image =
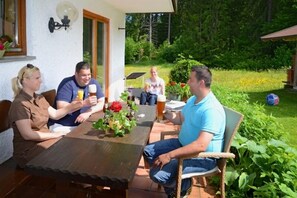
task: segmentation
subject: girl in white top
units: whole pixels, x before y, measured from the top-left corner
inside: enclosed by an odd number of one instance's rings
[[[158,76],[157,67],[152,67],[150,70],[151,77],[148,79],[146,79],[145,83],[144,92],[141,93],[140,99],[140,103],[141,105],[145,105],[148,102],[149,105],[155,105],[157,100],[157,95],[165,95],[165,83],[163,79],[159,77]]]

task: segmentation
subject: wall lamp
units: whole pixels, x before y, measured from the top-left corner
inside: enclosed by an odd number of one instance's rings
[[[63,2],[62,2],[57,5],[56,10],[57,16],[60,18],[61,22],[62,23],[56,22],[55,22],[53,17],[50,17],[50,19],[48,25],[49,30],[52,34],[54,31],[55,30],[57,30],[63,27],[65,30],[71,26],[73,22],[77,20],[78,16],[78,12],[74,5],[71,3],[67,1]]]

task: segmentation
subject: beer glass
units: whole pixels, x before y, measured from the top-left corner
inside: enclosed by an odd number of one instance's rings
[[[83,100],[84,90],[83,89],[79,89],[77,93],[77,96],[79,100]]]
[[[157,100],[157,121],[160,122],[163,120],[164,113],[163,113],[165,109],[166,97],[165,95],[158,95]]]
[[[88,87],[89,96],[96,96],[97,88],[95,84],[90,84]]]

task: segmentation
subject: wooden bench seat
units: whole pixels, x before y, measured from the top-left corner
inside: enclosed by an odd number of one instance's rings
[[[0,165],[0,197],[5,197],[9,195],[12,192],[19,186],[20,186],[28,180],[29,180],[31,176],[22,169],[18,167],[15,161],[11,158],[10,159],[6,161]]]

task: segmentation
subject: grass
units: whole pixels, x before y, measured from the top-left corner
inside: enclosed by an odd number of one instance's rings
[[[247,93],[250,99],[250,103],[258,103],[264,105],[266,113],[276,117],[277,121],[283,125],[288,134],[292,137],[297,137],[297,100],[297,90],[289,89],[284,89],[284,84],[281,82],[286,80],[286,70],[277,70],[261,72],[243,71],[244,70],[237,71],[229,70],[231,71],[221,70],[212,70],[213,76],[213,85],[226,87],[232,91],[241,91]],[[152,65],[126,65],[125,70],[126,75],[132,72],[141,71],[146,72],[143,79],[149,78],[149,70]],[[170,70],[172,65],[168,64],[158,65],[158,73],[167,83]],[[275,106],[270,106],[266,105],[266,94],[273,93],[279,96],[280,100],[279,105]],[[142,87],[142,78],[132,80],[127,80],[127,86],[134,87]],[[290,138],[289,144],[297,148],[294,138]]]

